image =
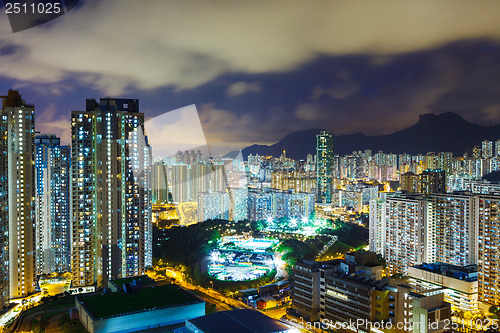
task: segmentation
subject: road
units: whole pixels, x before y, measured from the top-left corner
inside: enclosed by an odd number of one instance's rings
[[[215,290],[194,285],[185,282],[181,282],[180,285],[185,288],[189,290],[196,291],[200,292],[213,299],[223,303],[227,305],[232,309],[251,309],[251,307],[238,300],[228,297],[220,293]]]
[[[282,306],[284,307],[273,308],[266,310],[261,310],[261,312],[262,312],[269,317],[276,319],[280,319],[285,316],[286,318],[286,311],[288,307],[289,306]]]
[[[191,290],[191,292],[203,300],[208,304],[213,304],[215,305],[215,309],[218,313],[220,311],[233,310],[233,308],[229,305],[219,300],[209,296],[201,292],[195,290]]]
[[[254,309],[238,300],[226,296],[210,288],[206,288],[188,283],[182,273],[171,267],[165,268],[166,275],[171,278],[175,278],[177,284],[186,289],[190,290],[198,296],[207,302],[216,305],[216,310],[220,311],[236,309]],[[318,330],[306,330],[298,324],[290,320],[286,314],[286,307],[280,307],[280,308],[261,311],[266,315],[270,317],[278,320],[289,327],[293,327],[302,332],[324,333],[326,331]]]
[[[201,295],[204,295],[206,301],[216,304],[220,308],[227,310],[234,309],[241,309],[252,308],[238,300],[226,296],[211,288],[206,288],[196,285],[187,282],[184,275],[180,272],[176,270],[172,267],[166,267],[165,270],[165,274],[169,277],[175,279],[177,284],[184,288],[192,291],[196,291],[199,296],[203,298]],[[154,279],[154,276],[150,276],[150,277]],[[155,270],[158,272],[159,270]]]
[[[46,309],[22,314],[17,322],[16,328],[15,326],[12,332],[31,332],[32,324],[35,318],[47,314],[53,313],[57,310],[58,314],[52,316],[46,321],[45,332],[50,333],[60,332],[61,328],[59,322],[63,315],[69,312],[73,305],[62,308],[52,309]]]
[[[17,303],[14,307],[5,313],[0,317],[0,329],[4,327],[9,320],[18,317],[27,307],[38,304],[42,294],[38,293],[24,298],[15,299],[11,300],[11,303]]]
[[[1,316],[0,317],[0,332],[2,332],[1,330],[5,325],[8,322],[12,319],[17,317],[25,310],[29,307],[37,305],[42,297],[42,293],[38,293],[22,298],[10,300],[17,305],[8,311]],[[44,293],[43,291],[43,296],[50,296],[62,293],[65,291],[65,282],[61,283],[47,284],[43,285]],[[29,329],[26,331],[30,331]]]
[[[319,235],[322,236],[329,237],[331,238],[329,242],[327,243],[317,256],[316,260],[320,260],[319,259],[338,239],[338,236],[334,235],[324,234]]]

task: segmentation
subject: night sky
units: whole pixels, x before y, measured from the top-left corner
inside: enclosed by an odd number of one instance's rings
[[[244,147],[254,143],[273,143],[292,131],[311,128],[325,128],[336,134],[361,132],[367,134],[387,134],[417,123],[419,114],[454,111],[473,123],[488,125],[500,123],[500,1],[424,0],[372,1],[282,0],[222,1],[218,0],[170,1],[93,0],[80,2],[79,7],[46,25],[13,34],[5,13],[0,14],[0,95],[11,88],[19,89],[26,101],[36,105],[36,126],[38,131],[57,134],[69,141],[69,111],[84,109],[86,98],[114,97],[139,98],[142,110],[149,118],[193,103],[197,107],[207,141],[214,146]]]

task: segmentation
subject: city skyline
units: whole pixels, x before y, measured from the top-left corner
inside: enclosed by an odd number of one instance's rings
[[[206,255],[207,247],[212,249],[206,272],[211,284],[267,278],[282,259],[273,258],[278,251],[269,245],[296,241],[307,246],[309,236],[324,247],[307,254],[318,260],[303,263],[289,257],[282,262],[296,267],[318,267],[316,273],[293,286],[292,302],[307,303],[309,299],[299,295],[312,282],[312,291],[320,297],[311,301],[313,306],[320,301],[319,312],[293,303],[292,309],[312,320],[324,319],[335,320],[363,318],[375,320],[422,321],[418,314],[436,311],[428,304],[438,302],[441,315],[449,318],[451,309],[485,313],[490,305],[499,305],[499,296],[494,278],[497,254],[490,249],[498,245],[499,205],[499,183],[485,180],[485,176],[495,176],[500,170],[500,140],[477,142],[470,154],[457,155],[441,151],[418,154],[374,152],[367,148],[344,155],[335,154],[335,137],[324,130],[311,139],[317,154],[309,154],[305,160],[293,160],[284,150],[279,157],[250,155],[245,161],[241,154],[236,158],[203,156],[199,150],[178,151],[174,156],[153,159],[147,127],[137,99],[87,99],[85,111],[72,111],[72,148],[61,146],[58,136],[43,134],[35,135],[35,106],[25,102],[18,91],[9,90],[3,101],[0,125],[5,139],[2,148],[2,214],[0,218],[3,239],[8,234],[9,242],[4,244],[2,256],[9,255],[9,277],[1,276],[2,302],[39,297],[33,290],[45,295],[43,284],[67,281],[67,293],[98,293],[81,297],[87,299],[106,295],[110,291],[119,296],[141,291],[141,280],[155,274],[167,252],[161,249],[166,243],[183,241],[183,237],[161,237],[167,232],[182,233],[193,225],[215,234],[196,243],[196,248]],[[445,282],[418,281],[419,269],[435,271],[440,267],[458,272],[457,280],[468,279],[454,298],[448,290],[437,294],[415,293]],[[354,225],[359,228],[351,237],[362,243],[349,249],[345,255],[325,264],[320,259],[344,234],[330,234],[338,228],[350,228]],[[271,298],[261,297],[255,305],[259,309],[275,306],[289,296],[275,296]],[[384,280],[399,273],[408,276],[414,285],[394,286]],[[79,321],[88,326],[83,310],[94,314],[99,308],[83,306]],[[325,275],[325,289],[316,289],[319,272]],[[130,279],[121,292],[114,284],[121,279]],[[199,279],[184,259],[189,278]],[[279,239],[247,238],[260,233]],[[359,294],[354,298],[344,297],[352,287]],[[251,246],[253,254],[239,252],[240,247]],[[228,231],[214,230],[213,223],[221,223]],[[357,307],[357,312],[346,315],[343,308]],[[383,311],[370,311],[370,304],[379,304]],[[250,234],[237,235],[243,223]],[[202,269],[207,261],[201,259],[195,266]],[[75,296],[76,307],[80,308],[80,296]],[[156,308],[151,299],[145,306]],[[336,306],[322,306],[323,300]],[[23,208],[12,214],[15,205]],[[388,302],[381,299],[391,292]],[[411,304],[413,313],[404,310]],[[185,313],[175,320],[189,317]],[[127,311],[115,314],[121,318]],[[7,294],[5,282],[10,284]]]
[[[187,333],[202,331],[317,332],[316,328],[370,333],[485,332],[497,332],[500,315],[500,28],[499,0],[344,1],[340,0],[184,1],[62,0],[58,2],[31,0],[31,4],[5,0],[0,7],[0,265],[0,333],[49,331],[107,333],[151,330]]]

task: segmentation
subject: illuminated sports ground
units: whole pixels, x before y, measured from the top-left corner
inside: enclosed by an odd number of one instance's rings
[[[242,236],[228,236],[221,239],[218,244],[218,249],[213,251],[211,255],[208,270],[210,276],[218,280],[229,281],[245,281],[254,280],[265,275],[276,267],[274,254],[270,251],[265,251],[277,245],[279,241],[275,239],[246,237]]]

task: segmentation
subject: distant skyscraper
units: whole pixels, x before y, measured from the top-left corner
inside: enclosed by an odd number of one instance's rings
[[[275,220],[283,218],[290,219],[295,219],[299,221],[310,216],[314,211],[314,193],[300,193],[276,192],[250,191],[248,194],[248,219],[251,221],[259,221],[272,219]]]
[[[474,159],[482,157],[481,156],[481,147],[476,145],[475,145],[472,150],[472,156]]]
[[[407,191],[411,193],[418,193],[420,192],[419,185],[419,175],[417,175],[412,172],[407,172],[405,173],[400,175],[400,186],[402,191]]]
[[[213,192],[209,191],[207,192],[200,192],[198,202],[198,221],[203,222],[210,219],[216,219],[229,220],[230,200],[228,192]]]
[[[151,172],[152,162],[151,149],[147,142],[147,138],[141,135],[144,131],[144,114],[139,112],[138,99],[114,99],[104,98],[99,103],[94,100],[87,100],[86,111],[72,111],[72,118],[72,221],[72,281],[75,286],[91,285],[97,282],[98,286],[102,286],[110,279],[144,274],[146,267],[152,264],[152,217]]]
[[[229,188],[229,220],[234,221],[240,221],[244,220],[248,218],[248,188]]]
[[[441,170],[425,170],[425,171],[417,175],[411,172],[406,173],[401,175],[400,178],[401,189],[404,191],[408,191],[412,193],[422,193],[426,194],[435,193],[442,193],[446,192],[446,180],[445,171]]]
[[[317,140],[316,147],[316,171],[317,175],[316,190],[316,202],[320,203],[329,204],[333,201],[331,196],[332,186],[333,153],[333,138],[331,134],[325,131],[321,131],[321,133],[316,136]]]
[[[273,218],[273,195],[269,192],[265,193],[261,191],[248,191],[248,219],[251,221],[260,221]]]
[[[446,175],[445,171],[441,170],[426,170],[421,174],[419,179],[421,183],[421,193],[446,193]]]
[[[451,174],[452,169],[453,153],[449,152],[439,152],[438,157],[438,169],[445,171],[446,175],[447,176]]]
[[[185,164],[175,164],[171,166],[172,182],[172,195],[173,201],[177,203],[184,202],[193,201],[193,198],[190,197],[190,186],[189,179],[190,173],[189,166]]]
[[[500,140],[497,140],[495,143],[495,156],[500,157]]]
[[[488,140],[484,140],[482,143],[481,156],[483,158],[489,158],[493,157],[493,142]]]
[[[35,123],[34,114],[34,106],[26,104],[17,91],[10,90],[4,98],[0,117],[0,241],[2,245],[0,252],[1,267],[0,272],[0,306],[8,304],[9,298],[17,298],[25,296],[34,291],[35,281],[34,230],[33,226],[34,218],[34,148]]]
[[[436,156],[435,152],[428,152],[426,156],[426,165],[427,169],[437,169],[438,167],[438,156]]]
[[[163,203],[169,201],[168,188],[168,176],[167,178],[168,170],[168,165],[166,165],[161,162],[158,162],[153,165],[153,190],[152,197],[153,203]]]
[[[35,144],[36,154],[35,159],[36,203],[35,222],[36,238],[36,268],[37,274],[57,272],[70,272],[70,204],[70,165],[71,158],[69,146],[61,146],[59,138],[54,135],[40,135],[35,137]]]

